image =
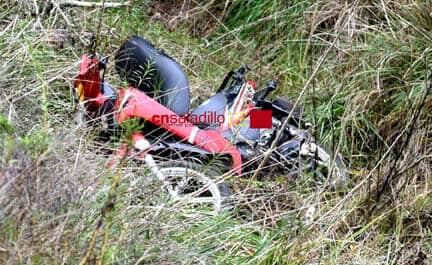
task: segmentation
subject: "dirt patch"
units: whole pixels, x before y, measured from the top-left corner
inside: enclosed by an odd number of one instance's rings
[[[220,25],[226,13],[229,1],[225,3],[218,1],[211,1],[205,4],[201,4],[194,1],[188,0],[179,1],[173,0],[165,1],[159,0],[161,1],[156,1],[152,4],[150,13],[153,20],[158,20],[164,23],[170,31],[182,26],[184,26],[189,30],[191,34],[195,36],[206,37],[212,34]]]

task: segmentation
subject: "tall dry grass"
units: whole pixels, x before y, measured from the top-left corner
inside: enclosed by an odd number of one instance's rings
[[[432,6],[430,1],[236,1],[185,1],[177,8],[184,16],[174,15],[170,5],[152,1],[116,8],[86,8],[35,1],[8,1],[0,4],[0,144],[1,148],[0,197],[0,262],[6,264],[78,264],[88,252],[88,263],[111,264],[385,264],[430,264],[432,248],[431,209],[430,75]],[[91,35],[98,29],[101,18],[99,50],[110,56],[129,33],[145,36],[179,60],[188,72],[196,102],[211,94],[226,71],[240,64],[249,63],[254,66],[255,76],[260,82],[275,77],[282,83],[280,93],[295,100],[304,89],[302,101],[317,138],[329,148],[342,153],[350,169],[352,185],[345,193],[316,189],[307,178],[292,182],[280,176],[250,183],[246,180],[230,179],[239,205],[236,210],[215,217],[187,211],[164,196],[160,183],[147,177],[141,165],[129,160],[121,171],[121,180],[116,190],[114,207],[103,213],[115,175],[105,169],[106,156],[104,150],[115,145],[102,146],[96,139],[97,131],[74,124],[74,106],[70,87],[72,78]],[[121,82],[109,66],[108,79],[118,86]]]

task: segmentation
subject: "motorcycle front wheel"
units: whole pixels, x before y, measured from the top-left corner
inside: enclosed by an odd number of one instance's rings
[[[198,162],[184,161],[180,162],[174,161],[164,162],[158,165],[158,169],[162,176],[165,188],[173,200],[186,208],[205,209],[209,209],[215,213],[217,213],[228,208],[229,208],[229,199],[231,195],[231,190],[228,184],[219,179],[222,175],[220,171],[216,168],[197,163]]]

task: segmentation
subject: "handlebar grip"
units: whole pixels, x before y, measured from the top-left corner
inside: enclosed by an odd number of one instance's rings
[[[233,85],[241,83],[245,81],[245,75],[251,70],[250,66],[246,65],[243,66],[239,68],[240,69],[230,71],[225,77],[220,87],[218,88],[217,93],[218,93],[225,89],[227,86],[228,85],[231,87]]]
[[[99,61],[99,69],[104,70],[106,69],[108,62],[108,56],[103,57],[102,55]]]
[[[273,80],[269,80],[271,81],[268,81],[264,89],[263,87],[263,92],[259,99],[264,100],[272,91],[276,90],[277,86],[277,82]]]
[[[275,90],[276,89],[278,84],[277,85],[277,81],[273,80],[270,80],[269,82],[268,80],[267,87],[268,88],[270,92]]]

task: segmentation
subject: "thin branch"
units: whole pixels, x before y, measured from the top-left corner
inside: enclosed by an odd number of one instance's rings
[[[130,1],[122,2],[124,3],[108,2],[109,3],[97,2],[80,1],[72,0],[64,0],[58,2],[58,5],[67,6],[89,7],[100,7],[115,8],[125,6],[130,6]]]
[[[321,66],[325,60],[329,52],[334,46],[336,42],[339,37],[340,32],[335,38],[332,44],[324,53],[320,58],[316,67],[304,86],[293,106],[289,114],[281,126],[276,135],[269,149],[265,154],[263,159],[257,168],[254,174],[251,179],[253,180],[256,179],[259,173],[267,161],[270,156],[276,149],[277,145],[283,134],[295,110],[310,84],[314,78]]]

